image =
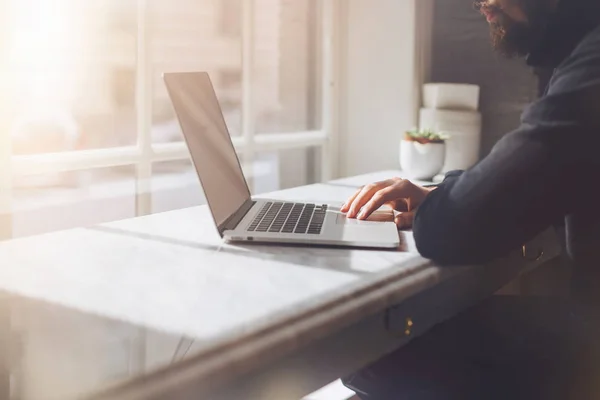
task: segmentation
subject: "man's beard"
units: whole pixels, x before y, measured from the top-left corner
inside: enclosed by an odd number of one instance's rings
[[[498,20],[490,24],[490,31],[492,43],[495,50],[504,56],[509,58],[526,56],[531,51],[537,35],[535,30],[530,27],[527,23],[519,22],[513,20],[504,14],[498,16]]]
[[[483,11],[487,10],[494,13],[496,20],[490,23],[490,30],[491,38],[494,49],[503,55],[510,58],[515,57],[522,57],[527,55],[543,33],[551,12],[551,0],[512,0],[521,7],[527,17],[528,21],[524,22],[515,21],[503,11],[497,7],[489,5],[487,1],[476,3],[477,8]]]

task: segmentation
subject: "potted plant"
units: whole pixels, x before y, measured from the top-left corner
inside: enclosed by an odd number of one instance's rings
[[[446,145],[446,141],[449,137],[443,133],[428,129],[422,130],[415,129],[405,132],[400,144],[400,165],[403,172],[407,178],[422,180],[430,180],[442,170],[445,161]]]

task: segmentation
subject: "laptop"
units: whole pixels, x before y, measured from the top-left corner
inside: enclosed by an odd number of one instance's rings
[[[248,242],[372,248],[398,248],[400,243],[398,230],[393,221],[393,210],[379,209],[368,221],[348,220],[337,205],[252,198],[248,185],[235,150],[210,78],[207,72],[186,72],[182,73],[165,73],[163,77],[209,207],[217,229],[222,238],[229,242]]]

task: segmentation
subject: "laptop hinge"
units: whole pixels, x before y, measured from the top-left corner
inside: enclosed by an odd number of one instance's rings
[[[222,224],[218,227],[220,235],[223,236],[224,232],[228,230],[234,230],[250,210],[250,209],[257,203],[249,198],[239,209]]]

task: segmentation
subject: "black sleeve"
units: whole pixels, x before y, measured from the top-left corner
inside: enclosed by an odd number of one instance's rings
[[[464,171],[462,170],[454,170],[447,172],[444,176],[444,181],[448,179],[449,178],[461,175]],[[440,186],[440,183],[435,183],[433,184],[429,184],[422,186],[427,188],[438,187]]]
[[[561,218],[573,211],[589,190],[592,174],[600,171],[600,162],[595,155],[600,147],[600,72],[600,58],[593,53],[587,63],[578,57],[565,65],[555,78],[555,84],[545,98],[532,105],[523,115],[521,126],[498,142],[490,154],[477,165],[461,174],[450,175],[431,193],[419,208],[415,217],[413,229],[417,249],[423,256],[443,264],[466,264],[485,263],[518,248]]]

